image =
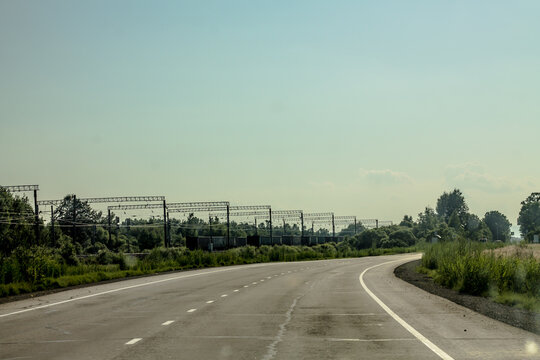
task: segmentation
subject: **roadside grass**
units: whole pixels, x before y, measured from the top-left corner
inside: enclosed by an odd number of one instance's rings
[[[110,254],[100,255],[108,264],[85,263],[77,265],[66,265],[58,255],[34,249],[24,256],[19,255],[2,259],[0,266],[0,297],[12,296],[39,291],[63,288],[137,276],[173,271],[256,263],[301,261],[386,255],[415,252],[415,247],[381,249],[370,249],[356,250],[345,244],[328,243],[311,247],[281,245],[256,247],[248,246],[212,253],[199,250],[191,251],[185,248],[155,248],[143,259],[130,258],[121,254]]]
[[[491,297],[497,302],[526,309],[532,311],[540,312],[540,263],[533,254],[525,251],[504,251],[499,245],[464,241],[457,241],[434,244],[426,247],[419,271],[432,277],[436,283],[463,293],[480,296]]]

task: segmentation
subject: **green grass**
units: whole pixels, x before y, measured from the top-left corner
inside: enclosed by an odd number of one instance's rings
[[[311,247],[282,245],[254,247],[248,246],[212,253],[199,250],[191,251],[185,248],[155,248],[143,260],[127,259],[122,255],[115,255],[113,260],[118,264],[102,264],[90,263],[71,266],[62,263],[60,259],[52,255],[42,254],[38,257],[31,256],[32,271],[27,271],[27,267],[23,262],[27,258],[22,256],[9,258],[0,269],[0,297],[11,296],[38,291],[55,289],[104,281],[163,272],[221,266],[283,261],[301,261],[386,255],[412,252],[416,251],[416,247],[401,248],[356,250],[345,244],[324,244]]]
[[[498,302],[538,312],[540,308],[540,262],[532,256],[507,256],[497,255],[491,251],[495,246],[473,242],[461,241],[434,244],[425,248],[425,252],[422,258],[422,267],[420,271],[429,275],[438,283],[446,287],[465,293],[482,296],[489,296]]]

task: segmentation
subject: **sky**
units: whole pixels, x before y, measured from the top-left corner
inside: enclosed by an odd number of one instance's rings
[[[2,0],[0,10],[0,185],[40,184],[39,199],[58,199],[71,192],[80,197],[146,195],[164,195],[169,202],[227,200],[237,205],[269,204],[275,209],[302,209],[307,212],[325,212],[398,222],[406,213],[415,217],[427,206],[435,207],[437,198],[445,191],[460,188],[472,212],[482,217],[486,211],[501,210],[515,226],[521,202],[532,192],[540,191],[538,158],[540,154],[540,26],[538,1],[170,1],[26,1]]]

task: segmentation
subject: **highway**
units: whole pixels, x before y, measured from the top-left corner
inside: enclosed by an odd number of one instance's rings
[[[287,263],[254,264],[171,273],[87,287],[0,305],[0,359],[323,359],[524,359],[539,358],[540,337],[488,318],[446,300],[430,294],[394,277],[393,269],[400,264],[421,257],[417,254]]]

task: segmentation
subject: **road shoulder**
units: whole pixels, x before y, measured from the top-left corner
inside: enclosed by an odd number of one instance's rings
[[[397,277],[417,287],[430,293],[444,298],[491,318],[536,334],[540,334],[540,314],[533,313],[522,309],[515,308],[494,302],[492,299],[464,294],[462,294],[454,290],[443,287],[435,283],[432,278],[424,274],[419,273],[415,270],[420,264],[420,260],[415,260],[401,265],[395,268],[394,273]]]

